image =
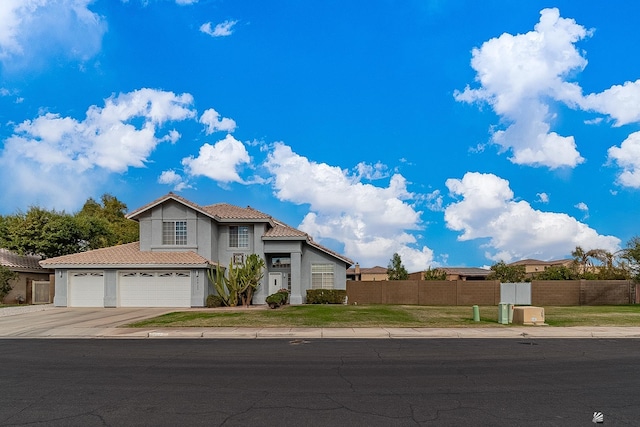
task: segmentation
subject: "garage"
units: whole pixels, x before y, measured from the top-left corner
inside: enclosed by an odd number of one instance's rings
[[[70,273],[68,289],[68,307],[104,307],[105,288],[104,281],[104,272],[74,272]]]
[[[125,271],[118,274],[118,294],[120,307],[191,307],[191,275],[189,271]]]

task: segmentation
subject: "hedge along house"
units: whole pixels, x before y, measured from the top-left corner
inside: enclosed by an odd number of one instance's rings
[[[140,242],[47,259],[40,263],[43,267],[55,269],[55,306],[131,307],[201,307],[205,305],[206,297],[214,291],[207,274],[210,268],[243,262],[248,255],[255,253],[265,260],[266,270],[260,287],[253,297],[254,304],[263,304],[267,296],[282,288],[290,290],[290,302],[297,305],[304,302],[307,289],[319,288],[332,289],[346,289],[346,269],[353,264],[351,260],[314,242],[310,236],[250,207],[243,208],[227,204],[200,206],[172,193],[170,193],[128,214],[127,218],[140,222]]]

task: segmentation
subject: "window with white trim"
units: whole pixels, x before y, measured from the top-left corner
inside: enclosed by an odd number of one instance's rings
[[[334,264],[311,264],[311,289],[334,289]]]
[[[187,245],[187,221],[164,221],[163,224],[163,239],[162,241],[163,245]]]
[[[249,226],[229,226],[229,247],[234,248],[249,248]]]

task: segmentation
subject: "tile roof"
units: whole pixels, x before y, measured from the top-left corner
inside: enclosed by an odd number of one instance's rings
[[[202,266],[214,263],[192,251],[184,252],[162,252],[140,251],[139,241],[132,243],[94,250],[47,259],[40,262],[40,265],[44,267],[51,267],[63,265],[76,266],[149,266]]]
[[[307,239],[311,237],[306,233],[299,230],[289,226],[279,221],[275,220],[274,223],[274,227],[266,231],[263,237],[271,238],[288,237],[299,237]]]
[[[534,259],[524,259],[507,264],[511,266],[524,265],[555,265],[568,263],[574,260],[570,259],[563,259],[557,260],[545,261]]]
[[[13,271],[43,271],[44,269],[39,265],[39,261],[43,258],[39,256],[31,255],[21,255],[0,247],[0,265],[4,266]]]
[[[442,267],[441,270],[443,270],[450,274],[468,275],[485,276],[490,274],[491,270],[481,268],[467,267]]]
[[[387,274],[387,267],[375,266],[370,268],[366,267],[360,267],[360,274]],[[355,267],[352,267],[347,270],[348,275],[349,274],[355,274]]]
[[[224,203],[220,203],[201,207],[201,209],[217,219],[260,220],[271,220],[270,216],[250,207],[244,208]]]

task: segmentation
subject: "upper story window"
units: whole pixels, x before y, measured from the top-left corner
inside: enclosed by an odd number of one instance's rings
[[[249,226],[229,226],[229,247],[234,248],[249,248]]]
[[[162,241],[163,245],[187,245],[187,225],[186,221],[164,221],[163,224],[163,239]]]

